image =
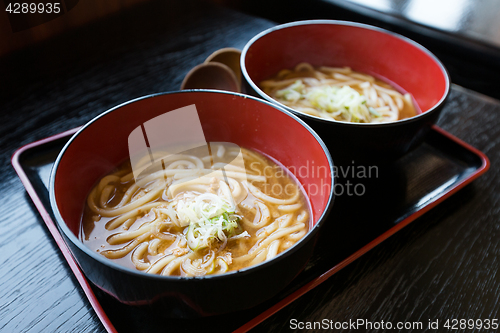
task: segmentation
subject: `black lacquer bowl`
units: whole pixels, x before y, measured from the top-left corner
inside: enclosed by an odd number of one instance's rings
[[[74,135],[62,150],[55,163],[50,179],[50,199],[57,225],[77,262],[89,280],[101,289],[121,302],[134,305],[161,306],[166,317],[189,317],[215,315],[250,308],[272,297],[285,287],[303,269],[311,255],[318,235],[333,202],[333,166],[331,158],[323,142],[307,125],[290,113],[268,102],[243,95],[223,92],[196,90],[146,96],[118,106],[93,119]],[[238,271],[215,276],[195,277],[174,277],[153,275],[120,266],[86,247],[79,238],[82,214],[88,193],[99,179],[129,157],[128,138],[131,132],[143,123],[166,113],[192,104],[196,105],[206,141],[231,142],[247,148],[254,149],[274,158],[290,170],[302,170],[301,167],[313,164],[326,172],[321,174],[301,173],[295,174],[310,199],[312,214],[310,230],[296,245],[269,261]]]
[[[431,127],[437,120],[450,89],[450,81],[448,73],[440,61],[427,49],[407,38],[379,28],[351,22],[324,20],[314,20],[289,23],[277,26],[262,32],[249,41],[242,52],[241,65],[247,92],[277,104],[294,113],[311,126],[327,144],[335,161],[385,162],[395,160],[420,144]],[[394,85],[403,91],[411,93],[419,107],[421,112],[415,116],[389,123],[377,124],[365,124],[342,122],[325,119],[299,112],[276,101],[259,89],[259,83],[274,76],[282,69],[290,69],[302,62],[307,62],[314,66],[350,67],[354,70],[372,75]]]

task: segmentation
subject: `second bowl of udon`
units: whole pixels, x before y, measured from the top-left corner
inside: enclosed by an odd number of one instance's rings
[[[313,20],[288,23],[277,26],[262,32],[249,41],[242,52],[241,67],[248,92],[277,104],[296,114],[313,128],[323,138],[335,159],[384,162],[395,160],[420,144],[431,126],[436,122],[450,89],[449,77],[442,63],[427,49],[407,38],[380,28],[352,22],[324,20]]]
[[[333,165],[328,151],[320,138],[303,122],[288,112],[265,101],[239,94],[211,91],[185,91],[148,96],[123,104],[104,113],[88,123],[74,135],[59,155],[53,168],[50,185],[50,199],[57,223],[72,253],[88,279],[105,292],[123,303],[135,305],[160,304],[163,315],[173,317],[207,316],[245,309],[256,305],[278,293],[303,269],[312,253],[313,246],[333,201]]]

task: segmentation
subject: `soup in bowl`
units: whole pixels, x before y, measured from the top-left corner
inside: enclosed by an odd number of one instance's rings
[[[421,143],[429,129],[437,120],[450,89],[450,81],[446,70],[440,61],[427,49],[407,38],[380,28],[352,22],[324,20],[313,20],[296,22],[280,25],[262,32],[249,41],[242,52],[241,67],[247,91],[285,108],[305,121],[323,138],[335,158],[349,160],[382,162],[397,159]]]
[[[279,292],[303,269],[312,253],[314,243],[333,201],[333,165],[328,151],[320,138],[303,122],[288,112],[270,103],[240,94],[199,90],[150,95],[118,106],[93,119],[74,135],[60,153],[53,168],[50,184],[50,200],[58,226],[76,260],[89,280],[102,290],[123,303],[137,305],[159,303],[167,316],[206,316],[241,310],[257,305]]]

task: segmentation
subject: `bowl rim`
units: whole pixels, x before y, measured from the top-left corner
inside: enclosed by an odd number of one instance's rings
[[[277,105],[261,99],[243,94],[219,90],[209,89],[190,89],[150,94],[127,101],[111,108],[99,114],[82,126],[69,140],[60,151],[50,173],[49,186],[49,194],[50,206],[54,214],[57,226],[67,239],[77,247],[81,251],[101,264],[126,274],[130,274],[138,277],[151,279],[161,281],[182,281],[215,279],[218,280],[231,278],[235,275],[247,275],[271,265],[276,260],[281,260],[295,253],[299,248],[300,244],[304,245],[306,240],[315,236],[319,230],[331,210],[335,196],[333,191],[335,183],[334,164],[331,156],[324,142],[314,130],[302,120],[295,115]],[[200,93],[211,93],[231,95],[265,104],[290,117],[296,121],[306,129],[315,139],[322,149],[327,159],[330,170],[331,184],[331,189],[325,209],[318,219],[316,223],[309,229],[308,233],[290,248],[271,259],[252,266],[218,275],[192,276],[165,276],[157,274],[150,274],[120,265],[91,250],[69,229],[61,215],[56,201],[54,183],[59,164],[69,146],[85,129],[101,118],[112,112],[117,110],[124,106],[146,99],[152,98],[165,95],[178,94],[188,94],[193,92]]]
[[[304,20],[291,22],[275,26],[262,31],[247,42],[242,51],[240,62],[241,71],[245,80],[259,96],[270,102],[280,106],[286,110],[306,119],[314,120],[324,123],[333,123],[348,126],[355,126],[384,127],[397,126],[398,124],[416,121],[420,118],[424,117],[428,115],[441,107],[443,103],[449,95],[451,87],[451,79],[447,70],[440,60],[435,55],[422,45],[409,38],[394,32],[371,25],[350,21],[317,19],[319,20]],[[426,54],[438,65],[442,72],[445,80],[445,90],[441,98],[436,104],[426,111],[411,117],[394,121],[382,123],[357,123],[342,121],[332,120],[311,115],[298,111],[279,102],[264,93],[250,77],[247,71],[245,63],[247,53],[251,46],[260,38],[273,32],[287,28],[305,25],[325,25],[323,24],[355,27],[375,31],[387,34],[397,38],[418,48]]]

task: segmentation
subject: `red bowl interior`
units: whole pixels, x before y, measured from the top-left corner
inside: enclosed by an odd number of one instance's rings
[[[145,122],[161,114],[192,104],[196,105],[204,133],[207,141],[232,142],[244,147],[257,150],[275,159],[285,166],[292,170],[308,195],[313,213],[313,223],[317,222],[327,207],[331,193],[331,166],[327,155],[316,137],[303,125],[288,114],[277,109],[266,102],[231,94],[210,92],[180,92],[145,98],[123,105],[99,117],[77,134],[64,152],[57,167],[54,180],[54,189],[55,201],[62,218],[74,234],[78,236],[81,218],[87,195],[96,182],[128,157],[128,136],[136,128]],[[317,172],[306,172],[310,166],[314,166]]]
[[[311,21],[308,23],[285,27],[269,32],[261,36],[252,43],[244,53],[244,67],[250,79],[258,86],[261,81],[271,78],[281,70],[292,68],[301,62],[308,62],[314,66],[326,66],[339,67],[348,66],[357,71],[373,75],[391,83],[405,91],[413,95],[422,112],[427,111],[435,106],[444,96],[447,90],[448,78],[444,68],[431,53],[419,45],[405,38],[379,29],[357,24],[351,25],[340,22],[323,23]]]

